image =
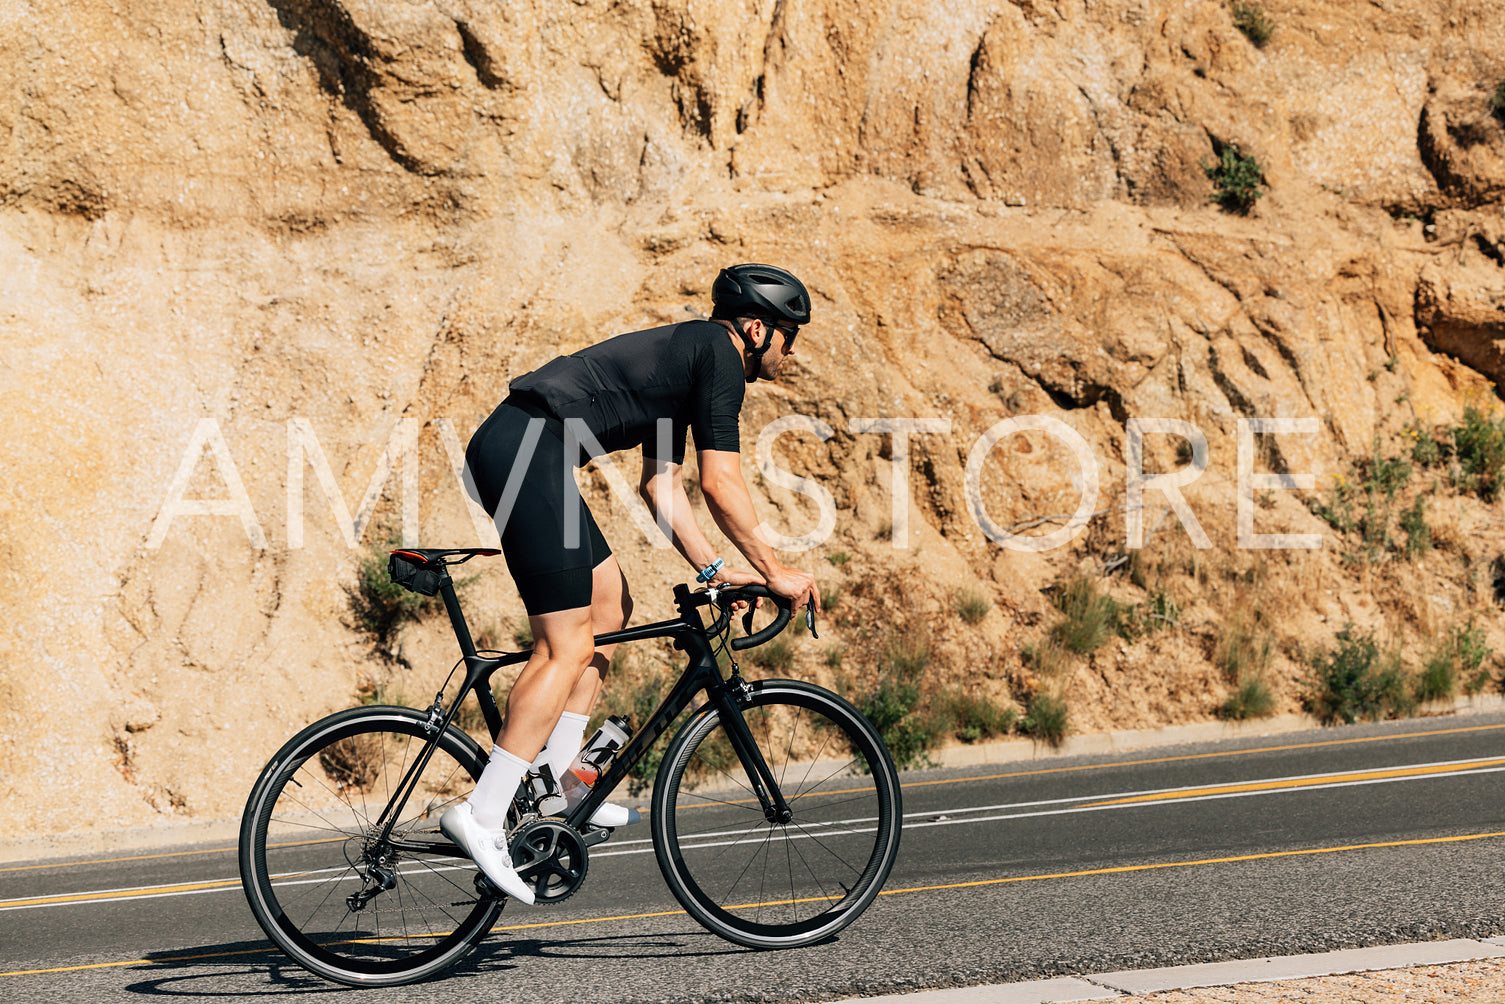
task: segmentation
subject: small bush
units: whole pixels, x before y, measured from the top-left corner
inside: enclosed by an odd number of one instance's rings
[[[1495,420],[1471,404],[1465,410],[1462,424],[1453,430],[1454,450],[1459,469],[1457,484],[1462,490],[1472,492],[1485,502],[1494,502],[1499,495],[1505,467],[1505,419]]]
[[[1343,534],[1359,532],[1360,547],[1343,555],[1346,562],[1372,564],[1383,560],[1389,554],[1403,551],[1392,534],[1396,496],[1409,480],[1413,471],[1412,463],[1403,456],[1384,457],[1376,438],[1371,455],[1355,462],[1349,474],[1336,479],[1326,501],[1314,500],[1309,503],[1311,511]],[[1425,521],[1413,511],[1403,514],[1401,528],[1409,532],[1404,552],[1408,558],[1422,552]],[[1430,536],[1428,531],[1426,541],[1429,546]]]
[[[880,733],[898,769],[930,765],[929,749],[935,745],[937,736],[934,722],[914,714],[920,696],[917,684],[886,674],[875,687],[856,702],[859,709]]]
[[[1423,426],[1419,420],[1407,424],[1402,433],[1414,441],[1409,455],[1413,462],[1424,467],[1433,467],[1441,463],[1444,458],[1443,446],[1429,429]]]
[[[1214,647],[1213,660],[1229,682],[1240,686],[1263,673],[1271,663],[1274,647],[1274,634],[1259,625],[1260,616],[1256,613],[1253,617],[1235,616],[1229,619],[1218,637]]]
[[[1059,642],[1049,639],[1039,645],[1022,645],[1019,652],[1027,666],[1031,667],[1038,676],[1048,680],[1059,679],[1064,676],[1070,667],[1069,656]]]
[[[1398,660],[1393,654],[1382,656],[1372,635],[1358,633],[1350,624],[1337,634],[1337,650],[1316,657],[1304,705],[1324,724],[1350,724],[1361,719],[1371,721],[1408,714],[1414,709]]]
[[[1244,679],[1235,690],[1217,709],[1218,716],[1230,720],[1243,720],[1267,716],[1273,712],[1275,705],[1274,697],[1267,683],[1261,677],[1251,676]]]
[[[369,637],[383,653],[394,644],[398,630],[406,623],[417,620],[421,613],[436,604],[436,599],[412,592],[392,581],[388,571],[388,548],[372,549],[362,556],[357,566],[355,585],[345,587],[354,626]]]
[[[840,670],[842,666],[845,650],[845,646],[840,644],[834,644],[827,647],[825,654],[825,661],[827,666],[834,670]]]
[[[1467,623],[1455,625],[1429,656],[1414,687],[1414,694],[1418,701],[1445,699],[1453,696],[1459,688],[1470,694],[1479,692],[1491,681],[1491,671],[1484,665],[1491,652],[1484,639],[1484,631],[1470,619]]]
[[[1118,628],[1120,634],[1129,640],[1175,626],[1179,622],[1180,608],[1164,589],[1153,592],[1145,602],[1121,611]]]
[[[1093,652],[1119,629],[1121,617],[1121,606],[1109,596],[1099,593],[1093,583],[1085,577],[1076,576],[1066,582],[1055,596],[1055,604],[1065,618],[1051,629],[1050,637],[1066,649],[1081,654]]]
[[[936,716],[946,731],[950,731],[963,742],[970,743],[1007,734],[1014,725],[1016,714],[1012,708],[1002,707],[961,687],[953,687],[941,694],[934,702]]]
[[[520,651],[530,649],[535,645],[530,623],[525,621],[514,631],[513,638],[514,642]]]
[[[1232,4],[1232,13],[1235,26],[1258,48],[1264,48],[1273,32],[1274,25],[1260,3],[1239,1]]]
[[[1217,203],[1226,211],[1246,216],[1263,194],[1258,187],[1264,183],[1261,168],[1256,158],[1252,156],[1244,157],[1232,146],[1224,146],[1221,151],[1219,160],[1214,163],[1202,163],[1203,170],[1218,188],[1210,200]]]
[[[318,754],[320,763],[329,779],[341,790],[351,788],[368,791],[381,773],[384,763],[383,736],[376,733],[362,733],[345,738],[322,749]]]
[[[984,594],[977,590],[966,590],[957,595],[955,602],[956,612],[967,625],[976,625],[984,619],[991,608],[991,604]]]
[[[928,633],[921,631],[899,631],[890,636],[884,648],[883,659],[887,672],[905,681],[916,681],[929,663],[931,653]]]
[[[1418,702],[1424,702],[1451,698],[1456,691],[1458,683],[1456,669],[1451,654],[1444,650],[1433,653],[1424,665],[1413,686],[1413,695]]]
[[[1067,734],[1069,713],[1067,703],[1063,697],[1041,692],[1034,696],[1028,703],[1025,716],[1019,721],[1019,729],[1023,734],[1059,746]]]
[[[823,612],[831,612],[837,609],[842,599],[842,589],[838,584],[820,589],[820,605]]]
[[[834,566],[840,567],[846,564],[850,561],[851,557],[849,553],[845,551],[839,551],[827,556],[828,562]]]
[[[1425,496],[1419,493],[1414,500],[1413,505],[1402,513],[1400,520],[1400,526],[1407,536],[1404,554],[1409,561],[1428,552],[1432,546],[1431,530],[1425,519]]]
[[[788,634],[781,634],[765,644],[748,649],[743,657],[750,663],[767,670],[778,672],[787,672],[793,665],[795,658],[795,644]]]
[[[1505,121],[1505,79],[1502,79],[1497,85],[1490,99],[1490,107],[1493,114]]]

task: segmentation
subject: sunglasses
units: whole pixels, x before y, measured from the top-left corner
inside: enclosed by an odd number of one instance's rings
[[[799,326],[781,324],[776,322],[772,326],[783,335],[785,340],[785,353],[792,349],[799,330]]]

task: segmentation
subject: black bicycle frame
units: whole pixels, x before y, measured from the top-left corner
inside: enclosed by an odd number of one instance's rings
[[[597,646],[669,636],[689,657],[689,666],[651,717],[628,742],[604,776],[593,786],[589,795],[564,817],[567,823],[578,831],[699,693],[704,690],[716,708],[731,743],[770,822],[787,822],[792,814],[741,713],[750,689],[738,678],[724,680],[711,647],[710,636],[697,609],[710,601],[704,594],[694,594],[682,583],[674,591],[679,618],[598,635],[594,640]],[[444,573],[439,589],[463,654],[467,673],[456,698],[442,716],[429,715],[434,734],[416,762],[412,765],[378,820],[381,841],[390,842],[390,831],[442,735],[468,693],[474,691],[492,737],[499,735],[503,721],[490,688],[490,677],[501,667],[527,661],[531,652],[516,652],[493,658],[478,654],[458,600],[450,574]],[[438,851],[437,847],[423,845],[423,850]]]

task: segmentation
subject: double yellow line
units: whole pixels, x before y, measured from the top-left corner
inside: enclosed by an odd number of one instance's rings
[[[1378,849],[1467,842],[1505,837],[1505,830],[1483,833],[1281,851],[1178,862],[1164,862],[1127,866],[1118,866],[1057,873],[1021,876],[885,890],[880,895],[891,896],[1000,885],[1004,884],[1194,867]],[[0,972],[0,977],[45,974],[131,966],[150,966],[247,955],[276,954],[277,949],[269,946],[263,949],[227,951],[41,969]],[[542,922],[501,927],[493,930],[508,931],[640,920],[682,915],[685,911],[668,911]],[[786,900],[764,904],[743,904],[738,908],[779,905],[802,901]]]

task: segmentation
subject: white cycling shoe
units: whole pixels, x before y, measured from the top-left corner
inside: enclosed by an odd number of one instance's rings
[[[635,809],[604,801],[589,818],[588,823],[595,826],[613,828],[640,822],[641,814]],[[590,788],[585,785],[578,785],[567,789],[564,793],[566,804],[565,812],[572,810],[589,794]]]
[[[641,820],[641,815],[637,809],[631,808],[613,803],[605,802],[593,813],[588,822],[592,825],[613,828],[636,823]]]
[[[446,811],[440,821],[440,830],[466,852],[485,875],[506,894],[521,903],[531,906],[535,901],[533,890],[518,874],[511,862],[507,847],[505,832],[491,832],[486,830],[475,820],[471,803],[464,802]]]

